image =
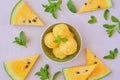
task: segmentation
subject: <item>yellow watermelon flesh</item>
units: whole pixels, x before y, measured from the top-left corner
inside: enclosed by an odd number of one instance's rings
[[[37,54],[33,55],[28,57],[22,58],[15,60],[9,61],[4,63],[4,67],[9,76],[13,79],[11,80],[25,80],[26,77],[31,69],[38,58],[40,56]]]
[[[77,66],[63,69],[63,73],[64,73],[65,80],[87,80],[88,76],[89,76],[96,66],[97,65],[88,65],[86,66]]]
[[[85,12],[87,12],[97,10],[104,9],[112,7],[112,1],[110,0],[87,0],[85,4],[84,4],[80,10],[80,13]]]
[[[98,58],[88,49],[86,49],[87,62],[87,66],[88,65],[96,64],[96,67],[89,77],[88,80],[98,80],[106,76],[111,73],[111,70]]]
[[[26,25],[39,26],[43,26],[44,24],[32,10],[24,1],[25,0],[20,0],[16,5],[13,10],[11,14],[10,23],[10,24],[17,25]]]

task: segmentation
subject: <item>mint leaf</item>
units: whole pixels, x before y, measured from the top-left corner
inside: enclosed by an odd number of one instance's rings
[[[73,4],[72,0],[69,0],[67,4],[68,9],[73,13],[76,13],[77,12],[76,9],[75,5]]]
[[[119,18],[118,20],[115,16],[111,16],[111,20],[114,22],[119,22]]]
[[[57,16],[55,12],[55,9],[52,13],[52,16],[55,18],[57,18]]]
[[[16,43],[22,46],[25,46],[26,48],[26,39],[25,35],[23,31],[22,32],[21,30],[20,35],[19,37],[15,37],[15,41],[12,42],[15,43]]]
[[[104,19],[107,20],[108,20],[109,14],[109,10],[107,8],[104,12]]]
[[[102,26],[107,29],[111,29],[115,27],[117,25],[113,25],[105,24]]]
[[[60,41],[61,39],[59,34],[56,39],[57,40],[52,41],[58,44],[60,44]]]
[[[61,38],[62,42],[67,42],[69,40],[66,38],[62,38],[62,40]]]
[[[49,4],[51,4],[51,0],[48,0]]]
[[[52,79],[52,80],[56,80],[57,76],[62,72],[59,71],[55,73]]]
[[[21,40],[17,37],[15,37],[15,41],[13,41],[13,43],[17,43],[17,41],[20,45]]]
[[[98,21],[97,20],[95,16],[91,16],[91,19],[87,22],[90,24],[94,24]]]
[[[57,2],[56,8],[59,10],[61,10],[60,4],[61,5],[62,4],[62,0],[60,0],[58,4]]]
[[[116,28],[118,33],[120,34],[120,22],[118,22],[117,28]]]
[[[114,29],[110,29],[106,30],[106,31],[110,38],[113,34],[114,32]]]
[[[26,40],[23,30],[20,34],[20,39],[23,45],[26,46]]]
[[[105,59],[115,59],[117,57],[118,53],[118,49],[116,47],[113,51],[111,50],[110,49],[109,55],[102,57]]]

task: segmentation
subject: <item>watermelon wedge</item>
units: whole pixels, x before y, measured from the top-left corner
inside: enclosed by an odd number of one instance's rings
[[[106,76],[111,73],[111,71],[101,60],[97,57],[88,49],[86,49],[87,60],[85,61],[87,61],[87,65],[97,64],[96,65],[96,67],[91,74],[88,79],[89,80],[98,80]]]
[[[63,73],[64,73],[65,80],[87,80],[87,79],[94,69],[95,69],[96,65],[88,65],[84,66],[79,66],[71,67],[63,69]]]
[[[86,4],[85,2],[84,4],[80,10],[80,13],[92,11],[97,10],[104,9],[112,7],[112,0],[86,0]]]
[[[35,63],[39,56],[40,55],[37,54],[23,58],[18,59],[10,61],[4,63],[4,67],[9,76],[13,79],[11,80],[25,80],[26,77]]]
[[[24,25],[37,26],[44,26],[44,24],[32,10],[26,3],[26,2],[23,1],[25,0],[20,0],[15,6],[13,9],[12,13],[11,14],[10,20],[10,24],[17,25]]]

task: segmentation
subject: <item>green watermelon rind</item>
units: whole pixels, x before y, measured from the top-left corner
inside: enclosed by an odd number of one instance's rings
[[[105,77],[109,75],[112,71],[110,70],[108,71],[102,75],[98,77],[95,77],[87,80],[100,80],[100,79]],[[64,72],[64,70],[67,68],[65,68],[62,70],[64,78],[66,80],[66,78]]]
[[[64,78],[66,80],[66,78],[64,72],[65,68],[66,69],[65,67],[62,71]]]
[[[8,67],[9,63],[3,63],[5,71],[6,71],[9,77],[13,80],[18,80],[18,78],[13,74],[12,73],[10,70],[9,65]]]
[[[109,5],[109,7],[112,7],[112,0],[107,0],[107,2]]]
[[[113,72],[110,70],[100,76],[98,77],[96,77],[88,79],[89,80],[99,80],[107,76],[111,73]]]
[[[20,5],[22,4],[23,0],[20,0],[14,7],[11,14],[10,19],[10,23],[11,25],[14,18],[14,16]]]
[[[9,77],[13,80],[14,80],[10,74],[8,72],[6,65],[6,63],[3,63],[5,71],[6,71]]]

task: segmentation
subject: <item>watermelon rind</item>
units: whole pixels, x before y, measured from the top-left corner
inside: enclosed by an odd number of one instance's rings
[[[62,71],[64,79],[66,80],[65,73],[64,75],[64,71],[65,67]]]
[[[65,72],[63,71],[67,68],[63,68],[62,71],[63,75],[65,80],[67,80],[65,76]]]
[[[89,80],[100,80],[100,79],[105,77],[111,73],[113,71],[110,70],[100,76],[98,77],[96,77],[88,79]]]
[[[7,73],[12,80],[13,80],[12,76],[9,74],[5,63],[3,63],[4,68]]]
[[[23,80],[21,79],[15,78],[17,77],[13,74],[12,73],[9,68],[9,63],[3,63],[5,71],[6,71],[9,76],[12,80]]]
[[[109,5],[109,7],[112,7],[112,0],[107,0],[107,2]]]
[[[16,9],[22,4],[23,0],[20,0],[14,7],[11,14],[10,19],[10,24],[12,24],[12,20],[14,17],[15,12],[19,9]]]

